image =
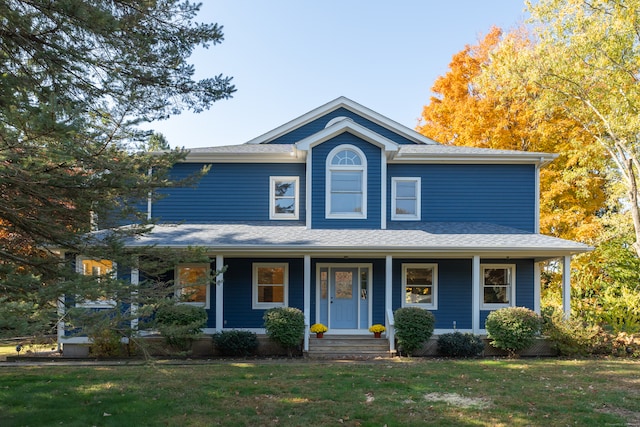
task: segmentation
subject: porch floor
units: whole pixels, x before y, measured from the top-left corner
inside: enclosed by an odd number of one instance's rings
[[[394,357],[396,352],[389,349],[389,343],[384,335],[380,338],[375,338],[370,335],[329,335],[325,333],[323,338],[316,338],[314,334],[309,337],[309,348],[307,356],[311,358],[337,358],[358,359],[385,358]]]

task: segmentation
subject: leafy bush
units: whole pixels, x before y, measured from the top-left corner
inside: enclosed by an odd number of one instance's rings
[[[305,327],[304,320],[304,315],[302,311],[296,308],[290,307],[279,307],[267,310],[263,317],[267,335],[272,339],[287,349],[290,357],[292,354],[292,349],[299,346],[304,336],[304,331]]]
[[[441,355],[448,357],[475,357],[481,355],[484,350],[484,343],[479,336],[469,333],[454,332],[446,334],[440,335],[438,339],[438,350]]]
[[[510,307],[494,311],[489,314],[486,321],[486,329],[491,343],[494,347],[508,351],[512,358],[519,351],[532,346],[535,337],[540,331],[542,324],[542,318],[537,314],[531,310],[523,307]]]
[[[394,314],[396,335],[399,346],[406,354],[411,355],[417,350],[422,348],[423,344],[432,336],[435,323],[435,317],[431,312],[417,307],[404,307],[396,310]]]
[[[121,356],[121,337],[117,332],[107,329],[97,329],[87,333],[87,336],[91,339],[90,355],[94,357],[112,357]]]
[[[542,311],[543,323],[542,331],[558,354],[562,356],[583,356],[591,354],[596,351],[596,346],[599,341],[598,337],[602,331],[600,327],[587,325],[583,320],[575,318],[565,319],[563,312],[552,307],[547,307]]]
[[[255,354],[258,347],[258,342],[257,335],[249,331],[234,330],[230,331],[223,331],[213,335],[213,341],[217,350],[224,356],[249,356]]]
[[[202,334],[201,329],[206,326],[207,316],[205,309],[201,307],[183,304],[167,304],[159,307],[156,312],[155,317],[156,326],[158,330],[163,336],[168,344],[182,350],[189,350],[193,340]]]

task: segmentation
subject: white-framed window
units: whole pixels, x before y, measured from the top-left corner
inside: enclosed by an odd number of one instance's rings
[[[253,263],[253,293],[252,305],[253,309],[266,309],[276,307],[286,307],[288,304],[288,263]]]
[[[282,219],[297,220],[299,217],[299,177],[284,177],[276,176],[270,178],[270,219]]]
[[[402,281],[404,292],[404,297],[402,303],[403,306],[414,306],[433,310],[437,309],[437,297],[438,269],[437,264],[423,263],[408,263],[402,265]]]
[[[367,219],[367,164],[365,155],[360,149],[352,145],[342,145],[333,149],[327,157],[326,166],[326,218]]]
[[[205,308],[209,308],[210,304],[210,288],[211,276],[209,264],[203,263],[193,264],[181,264],[176,267],[175,274],[176,296],[180,299],[181,303],[199,306],[203,306]]]
[[[116,266],[113,261],[105,259],[94,259],[78,256],[76,259],[76,272],[86,276],[96,276],[99,283],[103,277],[112,277],[115,273]],[[106,296],[102,296],[92,300],[82,300],[81,298],[77,298],[76,307],[96,308],[110,308],[116,306],[116,301]]]
[[[481,280],[482,298],[481,309],[492,310],[513,306],[515,305],[515,264],[483,264],[481,267]]]
[[[392,211],[392,220],[420,220],[421,216],[421,177],[392,177],[391,199]]]

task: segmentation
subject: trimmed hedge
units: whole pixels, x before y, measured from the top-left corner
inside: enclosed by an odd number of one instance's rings
[[[244,357],[253,355],[256,353],[258,346],[257,334],[249,331],[235,330],[230,331],[224,331],[214,334],[212,338],[216,348],[222,356],[242,356]]]
[[[508,351],[511,357],[516,355],[518,351],[528,348],[532,345],[536,336],[540,332],[542,325],[542,318],[530,309],[522,307],[508,307],[491,312],[488,316],[485,324],[488,337],[494,347]]]
[[[426,341],[432,336],[435,323],[435,317],[431,312],[417,307],[405,307],[397,309],[394,313],[394,325],[399,346],[401,350],[410,356],[417,350],[421,349]]]
[[[304,337],[304,331],[305,329],[303,312],[299,309],[291,307],[280,307],[267,310],[264,314],[263,318],[267,336],[286,348],[291,358],[292,350],[300,345]]]
[[[155,323],[158,330],[169,344],[182,350],[189,350],[193,340],[202,334],[201,329],[206,326],[207,316],[206,310],[202,307],[183,304],[169,304],[160,306],[155,313]]]
[[[449,357],[454,357],[467,358],[480,356],[484,350],[484,342],[479,336],[469,333],[454,332],[441,335],[438,338],[438,351],[442,356]]]

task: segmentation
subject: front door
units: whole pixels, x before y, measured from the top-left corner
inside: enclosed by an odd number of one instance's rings
[[[358,268],[348,267],[342,268],[331,268],[330,271],[330,328],[343,329],[357,329],[359,316],[358,310],[359,296],[359,287]]]

